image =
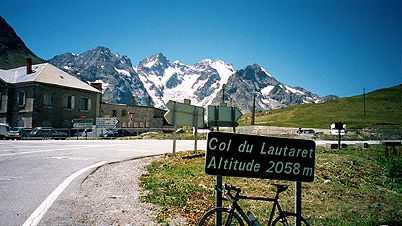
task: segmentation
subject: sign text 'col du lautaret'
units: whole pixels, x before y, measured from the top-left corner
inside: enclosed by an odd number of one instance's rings
[[[280,138],[228,133],[210,132],[208,136],[205,169],[205,173],[213,175],[258,178],[275,179],[294,181],[310,182],[314,180],[315,148],[315,142],[311,140],[307,140]]]

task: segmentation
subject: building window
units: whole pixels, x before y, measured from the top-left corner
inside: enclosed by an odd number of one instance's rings
[[[117,117],[117,110],[112,110],[112,115],[113,117]]]
[[[63,101],[63,107],[67,109],[74,109],[75,101],[75,97],[73,95],[67,94],[65,96],[64,94]]]
[[[18,92],[18,106],[24,106],[25,104],[25,92],[21,91],[23,92]]]
[[[123,109],[122,112],[122,116],[127,116],[128,112],[126,109]]]
[[[53,93],[49,91],[45,91],[44,94],[44,106],[53,106]]]
[[[80,104],[80,110],[86,111],[90,111],[91,109],[91,99],[90,99],[86,97],[81,97]]]

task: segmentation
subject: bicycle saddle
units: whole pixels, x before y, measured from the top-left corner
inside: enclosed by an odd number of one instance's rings
[[[276,187],[277,187],[279,193],[280,193],[287,190],[289,186],[288,185],[274,184],[270,184],[272,185]]]

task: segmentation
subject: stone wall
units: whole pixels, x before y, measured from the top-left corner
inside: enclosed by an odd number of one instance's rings
[[[100,118],[110,118],[114,117],[118,118],[120,122],[116,127],[127,128],[158,128],[163,129],[163,116],[166,111],[152,107],[145,106],[127,105],[116,104],[102,103],[101,106]]]

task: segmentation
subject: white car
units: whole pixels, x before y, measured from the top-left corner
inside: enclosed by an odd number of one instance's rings
[[[10,133],[10,126],[8,124],[0,123],[0,139],[4,139],[9,137]]]

